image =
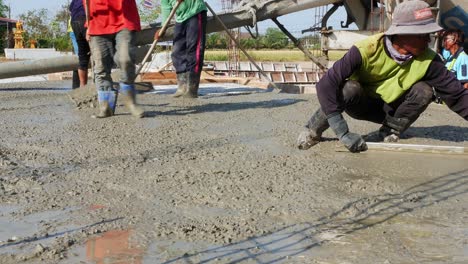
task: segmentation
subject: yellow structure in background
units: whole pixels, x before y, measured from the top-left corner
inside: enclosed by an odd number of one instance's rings
[[[31,39],[29,40],[30,46],[31,49],[35,49],[37,46],[36,47],[37,43],[37,41],[35,39]]]
[[[14,32],[14,36],[15,44],[14,48],[16,49],[20,49],[24,48],[24,42],[23,35],[24,31],[23,29],[23,25],[21,21],[17,21],[16,24],[16,28]]]

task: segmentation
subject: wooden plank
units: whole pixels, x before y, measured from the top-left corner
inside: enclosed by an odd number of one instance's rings
[[[390,143],[372,142],[366,142],[369,150],[391,151],[414,152],[424,153],[447,154],[467,154],[468,152],[465,147],[455,146],[444,146],[432,145],[410,144]]]

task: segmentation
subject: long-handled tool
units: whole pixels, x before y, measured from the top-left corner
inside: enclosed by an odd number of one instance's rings
[[[162,28],[157,32],[159,33],[155,35],[155,38],[147,53],[141,63],[141,65],[136,71],[136,76],[139,75],[139,74],[144,66],[144,65],[148,60],[152,53],[160,37],[162,37],[165,33],[169,24],[170,20],[172,19],[176,12],[182,2],[183,1],[177,1],[177,3],[172,10],[168,17],[164,23]]]

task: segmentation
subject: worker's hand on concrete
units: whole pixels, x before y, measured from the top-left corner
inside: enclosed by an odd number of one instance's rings
[[[346,121],[343,117],[341,113],[334,113],[328,116],[328,122],[331,128],[335,133],[339,139],[342,144],[350,151],[354,153],[355,152],[359,152],[367,150],[367,146],[362,136],[351,132],[349,132],[348,126]]]

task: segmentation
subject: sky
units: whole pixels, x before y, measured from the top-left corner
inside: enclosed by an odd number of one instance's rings
[[[11,18],[16,19],[19,15],[31,10],[35,10],[45,8],[51,12],[51,15],[58,11],[62,5],[67,5],[72,0],[2,0],[6,5],[10,4],[11,12]],[[280,17],[278,19],[294,36],[301,36],[301,30],[311,27],[314,22],[313,19],[315,12],[312,8],[304,11],[298,12]],[[339,22],[342,20],[346,20],[346,16],[344,14],[344,10],[337,11],[338,15],[334,15],[329,21],[334,21],[330,24],[335,28],[339,28]],[[277,27],[272,21],[264,21],[259,23],[259,29],[260,33],[264,33],[268,27]],[[206,0],[207,3],[216,11],[221,12],[221,7],[220,0]]]

